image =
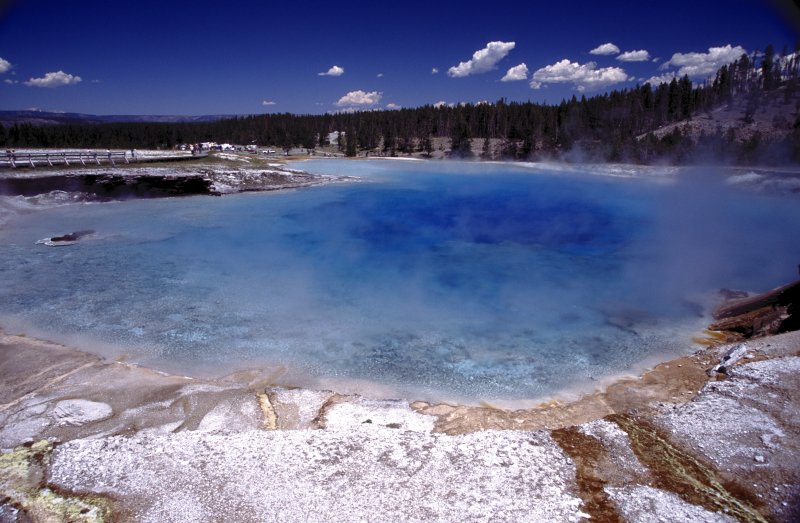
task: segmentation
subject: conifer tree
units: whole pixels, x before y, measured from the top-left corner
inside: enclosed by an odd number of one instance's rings
[[[681,104],[681,91],[677,79],[673,78],[669,84],[668,97],[668,117],[670,121],[676,119],[680,116]]]
[[[429,158],[430,158],[434,149],[433,144],[431,137],[429,133],[425,133],[421,141],[421,149],[425,154]]]
[[[483,159],[488,160],[492,159],[491,146],[490,140],[487,136],[483,142],[481,157]]]
[[[762,80],[763,90],[770,90],[776,87],[774,67],[775,67],[774,60],[774,50],[772,44],[769,44],[765,49],[761,65]]]
[[[680,96],[680,102],[681,106],[680,117],[686,119],[690,118],[694,108],[692,83],[688,76],[689,75],[684,75],[681,79],[679,86]]]
[[[453,129],[451,135],[451,156],[463,158],[472,156],[471,143],[471,135],[469,127],[463,117],[464,116],[460,116],[453,126]]]
[[[351,157],[357,156],[357,139],[355,130],[352,125],[348,129],[348,130],[345,134],[345,139],[346,145],[345,152],[346,156]]]

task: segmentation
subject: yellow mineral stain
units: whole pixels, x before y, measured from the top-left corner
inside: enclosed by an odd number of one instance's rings
[[[42,440],[31,445],[18,447],[11,451],[0,454],[0,492],[5,498],[3,503],[16,507],[21,513],[20,521],[99,523],[112,520],[112,502],[101,495],[76,495],[72,493],[56,491],[45,487],[45,474],[44,469],[49,461],[52,445],[48,440]]]
[[[751,523],[766,523],[766,519],[745,499],[749,496],[740,486],[724,482],[711,467],[689,454],[677,448],[659,434],[656,429],[643,420],[627,415],[614,414],[607,418],[621,427],[628,434],[633,451],[639,459],[652,473],[657,487],[675,493],[688,502],[702,506],[711,511],[726,513],[739,521]]]
[[[278,426],[277,420],[277,416],[267,393],[258,393],[257,396],[259,406],[264,416],[264,426],[266,430],[277,430]]]
[[[705,330],[702,337],[693,337],[692,339],[693,343],[703,346],[709,347],[725,343],[729,341],[729,334],[719,331],[709,330]]]

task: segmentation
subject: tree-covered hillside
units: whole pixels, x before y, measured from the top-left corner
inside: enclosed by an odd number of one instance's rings
[[[40,126],[19,123],[0,130],[0,147],[68,147],[169,148],[181,143],[219,142],[312,148],[328,146],[328,134],[338,131],[344,135],[338,146],[344,154],[432,154],[435,144],[448,138],[447,154],[456,157],[480,156],[486,159],[531,159],[556,158],[650,163],[656,161],[688,162],[702,160],[743,163],[800,163],[800,93],[798,87],[799,54],[785,50],[778,56],[770,45],[762,53],[747,55],[724,67],[702,85],[694,85],[687,75],[653,87],[649,83],[590,97],[575,96],[556,105],[500,100],[491,104],[473,104],[318,115],[268,114],[204,122],[76,124]],[[771,118],[764,127],[764,113]],[[703,119],[703,126],[692,124]],[[740,132],[750,126],[752,132]]]

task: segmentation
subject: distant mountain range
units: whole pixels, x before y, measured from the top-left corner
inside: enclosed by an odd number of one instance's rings
[[[172,115],[96,115],[76,113],[66,113],[31,110],[22,111],[0,111],[0,124],[8,126],[18,123],[26,123],[36,125],[56,125],[77,123],[84,124],[136,122],[167,123],[202,122],[212,122],[241,115],[208,115],[194,116]]]

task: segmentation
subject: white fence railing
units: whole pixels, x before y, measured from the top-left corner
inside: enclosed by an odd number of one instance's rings
[[[108,164],[115,167],[119,163],[146,162],[184,160],[195,158],[206,157],[208,153],[200,153],[188,155],[140,156],[132,151],[110,151],[64,151],[42,152],[20,152],[10,151],[0,152],[0,168],[6,167],[15,168],[25,167],[32,168],[39,166],[51,166],[63,165],[67,166],[78,165],[94,165]]]
[[[115,166],[117,162],[130,163],[131,159],[135,160],[130,153],[113,151],[53,152],[42,153],[12,152],[7,151],[4,154],[0,153],[0,166],[16,168],[21,167],[52,166],[60,164],[69,166],[73,164],[78,164],[82,165],[108,163]]]

